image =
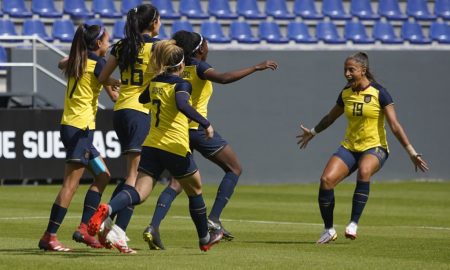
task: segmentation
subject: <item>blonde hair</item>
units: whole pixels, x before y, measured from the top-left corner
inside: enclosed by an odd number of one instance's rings
[[[180,67],[183,62],[184,58],[184,53],[183,49],[177,46],[175,40],[166,40],[158,41],[155,45],[150,61],[150,65],[152,72],[156,75],[163,73],[171,73],[179,70]]]

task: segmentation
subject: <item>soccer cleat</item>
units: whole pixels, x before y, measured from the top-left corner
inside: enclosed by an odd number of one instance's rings
[[[234,236],[228,231],[224,228],[220,221],[216,222],[211,220],[212,219],[208,219],[208,229],[210,232],[213,231],[221,231],[223,234],[223,240],[232,241],[234,238]]]
[[[345,237],[349,239],[354,240],[357,238],[357,230],[358,226],[357,223],[353,222],[350,222],[346,228],[345,233]]]
[[[113,247],[112,243],[107,239],[107,236],[112,228],[113,222],[110,217],[109,217],[105,219],[105,220],[102,224],[98,233],[98,239],[101,245],[106,248],[108,249],[112,249]]]
[[[86,244],[88,246],[94,248],[103,248],[103,246],[100,242],[96,240],[94,236],[89,235],[87,231],[87,225],[83,223],[81,223],[76,231],[73,234],[71,238],[77,242]]]
[[[143,235],[143,239],[148,243],[150,251],[151,250],[164,250],[165,248],[160,238],[159,231],[152,226],[150,225],[144,230]]]
[[[212,246],[219,243],[223,236],[223,232],[221,231],[217,231],[219,232],[209,232],[210,239],[209,239],[208,243],[204,244],[199,243],[200,250],[205,252],[209,250]]]
[[[328,228],[330,229],[325,229],[322,233],[319,239],[316,243],[319,244],[324,244],[328,243],[337,239],[337,234],[335,229],[333,228]]]
[[[109,232],[106,236],[106,240],[121,253],[128,254],[133,254],[137,253],[136,251],[128,247],[127,242],[129,240],[125,233],[121,228],[114,224],[111,228]]]
[[[58,240],[56,236],[56,234],[50,234],[49,232],[45,232],[38,244],[38,247],[46,251],[66,252],[71,251],[71,249],[63,246]]]
[[[99,232],[101,225],[108,216],[109,214],[109,206],[106,204],[100,204],[97,209],[96,211],[89,221],[88,226],[88,231],[89,235],[94,236]]]

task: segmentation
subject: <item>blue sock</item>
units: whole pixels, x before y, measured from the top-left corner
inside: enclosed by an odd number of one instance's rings
[[[218,190],[214,204],[209,215],[209,218],[216,222],[219,221],[221,213],[231,197],[238,182],[239,176],[232,172],[227,172],[223,178]]]
[[[117,217],[115,223],[118,226],[123,230],[126,231],[126,229],[130,221],[133,214],[134,209],[134,205],[130,205],[126,207],[117,212]],[[123,184],[122,187],[123,190],[128,190],[134,189],[132,186],[125,184]]]
[[[351,221],[358,223],[365,206],[367,202],[369,197],[370,187],[370,182],[357,181],[356,187],[354,192],[352,206]]]
[[[111,196],[111,197],[110,201],[111,200],[121,191],[122,191],[125,184],[125,181],[121,181],[116,187]],[[110,218],[113,219],[115,218],[116,214],[112,215],[111,214]]]
[[[51,210],[50,217],[47,229],[47,233],[48,232],[55,235],[60,226],[67,212],[67,208],[64,208],[54,203],[52,206]]]
[[[83,210],[81,222],[85,224],[87,224],[95,212],[101,200],[101,194],[98,192],[90,190],[88,190],[85,197]]]
[[[321,189],[319,191],[318,203],[319,201],[319,206],[322,218],[326,229],[334,227],[333,226],[333,213],[335,204],[334,191],[333,189],[329,190]]]
[[[161,221],[164,219],[170,208],[172,203],[176,197],[178,195],[176,191],[169,186],[164,189],[164,190],[159,197],[157,203],[150,225],[154,227],[155,228],[159,228]]]
[[[203,199],[202,195],[200,194],[201,195],[192,196],[188,196],[189,200],[189,208],[191,217],[196,227],[199,239],[201,239],[207,237],[208,233],[207,223],[206,210],[206,206]]]
[[[110,208],[111,212],[110,215],[114,214],[127,207],[130,206],[138,204],[141,202],[139,194],[136,190],[135,188],[130,186],[130,188],[126,190],[123,190],[116,195],[109,203]]]

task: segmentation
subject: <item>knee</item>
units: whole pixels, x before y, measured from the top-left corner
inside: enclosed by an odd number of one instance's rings
[[[231,172],[238,176],[239,177],[241,175],[243,170],[241,165],[240,163],[236,163],[236,164],[229,165],[227,166],[227,170],[224,171],[229,172]]]
[[[322,175],[321,179],[320,180],[320,187],[323,189],[333,189],[336,185],[336,181],[334,179],[327,175]]]
[[[372,172],[373,173],[371,168],[367,166],[360,166],[358,169],[359,179],[370,179],[370,177],[372,176]]]

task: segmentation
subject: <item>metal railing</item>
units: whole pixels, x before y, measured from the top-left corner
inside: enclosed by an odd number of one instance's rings
[[[37,72],[38,70],[59,83],[66,87],[67,85],[66,81],[61,78],[39,64],[37,60],[37,48],[38,42],[44,46],[54,52],[63,57],[67,57],[67,54],[50,43],[46,41],[40,37],[36,35],[30,36],[0,36],[0,41],[4,40],[7,41],[19,41],[32,40],[32,62],[16,62],[0,63],[0,67],[31,67],[33,75],[32,100],[32,107],[34,108],[36,103],[34,98],[38,93]],[[105,106],[98,102],[98,107],[105,110]]]

